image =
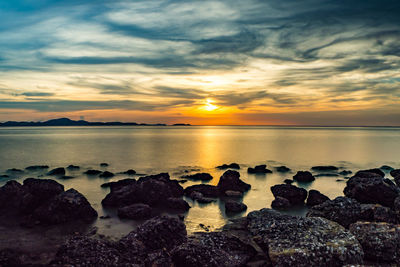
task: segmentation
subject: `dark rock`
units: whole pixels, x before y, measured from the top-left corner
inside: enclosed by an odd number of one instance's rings
[[[47,175],[52,176],[60,176],[65,175],[65,169],[62,167],[58,167],[60,168],[56,168],[48,172]]]
[[[269,209],[264,209],[250,213],[247,217],[247,227],[256,242],[270,258],[273,266],[342,266],[348,264],[362,264],[364,254],[362,249],[356,238],[348,231],[336,223],[322,218],[307,218],[284,215]]]
[[[180,179],[182,180],[177,180],[178,183],[183,184],[187,182],[189,180],[185,179]]]
[[[116,190],[117,188],[133,184],[136,184],[136,180],[135,179],[127,178],[128,179],[124,179],[114,182],[110,182],[104,183],[100,186],[103,188],[111,187],[111,190]]]
[[[313,177],[337,177],[340,175],[336,173],[320,173],[318,174],[317,174]]]
[[[298,171],[296,175],[293,176],[293,179],[296,181],[305,183],[314,181],[315,179],[315,177],[310,173],[312,172],[306,171]]]
[[[291,169],[285,166],[278,166],[280,167],[275,167],[275,168],[277,172],[281,172],[282,173],[291,171]]]
[[[321,204],[313,207],[307,212],[307,217],[322,217],[332,221],[336,222],[345,227],[348,228],[350,224],[351,224],[364,219],[362,211],[361,204],[356,200],[344,197],[338,197],[333,200],[329,200],[325,201]]]
[[[386,165],[384,165],[379,168],[380,169],[385,171],[389,171],[389,172],[393,170],[394,170],[394,168],[390,166]]]
[[[110,185],[111,191],[101,203],[105,206],[122,207],[137,203],[142,203],[152,205],[162,205],[168,198],[175,197],[183,197],[183,189],[179,183],[175,180],[170,180],[168,173],[162,173],[160,174],[141,177],[136,183],[126,179],[122,182],[116,184]]]
[[[17,251],[10,249],[2,249],[4,250],[0,250],[0,266],[9,267],[14,267],[25,266],[22,261],[20,257],[21,257],[21,253]]]
[[[56,224],[79,220],[89,222],[93,220],[98,216],[96,211],[92,208],[90,204],[84,196],[80,193],[74,189],[70,189],[66,191],[59,194],[49,201],[50,202],[45,203],[35,210],[33,214],[33,217],[43,223],[48,224]]]
[[[195,173],[197,174],[189,175],[185,175],[180,178],[184,178],[195,181],[209,181],[213,179],[213,177],[208,173]]]
[[[110,165],[107,163],[100,163],[100,167],[107,167]]]
[[[311,206],[309,207],[315,206],[321,204],[326,201],[331,199],[329,199],[329,198],[318,191],[316,190],[310,190],[308,194],[307,203],[306,201],[307,206]]]
[[[275,185],[271,187],[271,190],[275,198],[278,197],[286,198],[291,204],[292,205],[304,204],[305,199],[307,198],[307,192],[305,189],[297,187],[293,185],[283,184],[279,184],[281,185]]]
[[[347,185],[344,189],[345,196],[355,199],[362,203],[369,204],[380,204],[384,206],[393,207],[395,198],[399,196],[400,190],[389,180],[378,177],[361,178],[356,175],[347,181]]]
[[[162,249],[170,250],[186,241],[187,235],[185,224],[177,218],[166,216],[158,216],[145,222],[137,228],[137,230],[130,233],[119,241],[124,245],[132,243],[133,239],[135,243],[137,239],[143,244],[144,244],[147,249],[151,251]]]
[[[362,219],[366,221],[394,223],[395,224],[399,222],[396,212],[391,209],[387,207],[382,206],[378,204],[361,204]]]
[[[221,176],[217,186],[220,192],[220,193],[224,194],[226,190],[227,192],[228,190],[232,191],[238,191],[243,192],[248,191],[251,187],[250,185],[244,182],[239,178],[240,174],[236,171],[228,170]]]
[[[130,183],[132,184],[128,184],[119,186],[117,185],[114,187],[110,185],[111,192],[108,194],[106,196],[101,202],[103,206],[110,207],[122,207],[130,205],[136,203],[140,203],[141,201],[140,194],[139,196],[140,190],[140,186],[135,183]]]
[[[256,253],[255,249],[251,246],[242,242],[240,239],[225,232],[213,232],[209,233],[198,233],[188,239],[188,241],[175,248],[171,253],[174,266],[179,267],[195,267],[199,266],[210,267],[218,267],[245,266],[246,264]]]
[[[184,193],[185,196],[191,197],[192,193],[194,192],[198,192],[202,194],[202,196],[206,197],[210,197],[215,198],[219,196],[219,191],[218,187],[210,185],[202,184],[198,184],[200,185],[195,185],[185,188]]]
[[[232,197],[243,197],[243,193],[239,191],[236,191],[229,190],[225,191],[225,196]]]
[[[21,210],[25,213],[30,213],[34,211],[38,207],[49,200],[53,198],[64,191],[64,186],[57,182],[53,180],[49,179],[41,179],[29,178],[24,180],[23,185],[24,190],[30,193],[23,196]]]
[[[70,176],[64,175],[60,177],[59,178],[63,180],[68,180],[69,179],[76,178],[74,176]]]
[[[265,165],[260,165],[256,166],[253,168],[248,168],[248,173],[263,174],[268,173],[272,173],[272,171],[268,169],[265,168],[268,167],[264,164]]]
[[[119,208],[117,212],[118,212],[118,216],[121,218],[134,219],[134,220],[139,219],[145,219],[150,218],[152,213],[152,209],[149,205],[138,203],[139,204],[134,204],[124,207]]]
[[[103,219],[109,219],[112,217],[108,215],[104,215],[106,216],[101,216],[98,218]]]
[[[285,198],[278,196],[272,201],[271,206],[272,208],[278,210],[284,210],[290,208],[292,206],[289,200]]]
[[[350,230],[356,237],[360,243],[364,251],[366,259],[382,263],[389,263],[394,264],[399,263],[400,259],[400,226],[392,224],[386,223],[364,222],[358,222],[351,225]]]
[[[286,184],[291,184],[295,181],[290,179],[289,179],[285,179],[284,182]]]
[[[88,171],[84,172],[84,174],[92,176],[99,175],[101,172],[102,174],[102,171],[90,169],[91,170],[86,170]]]
[[[70,171],[77,170],[81,169],[80,168],[80,167],[75,165],[70,165],[66,168]]]
[[[345,176],[349,175],[353,172],[349,170],[344,170],[338,173],[341,174],[339,175]]]
[[[208,204],[216,201],[215,199],[204,197],[200,197],[202,198],[197,198],[196,201],[203,204]]]
[[[324,172],[337,171],[339,170],[339,168],[335,166],[313,166],[311,169],[311,170],[320,172]]]
[[[9,178],[9,175],[0,175],[0,178]]]
[[[175,180],[170,180],[168,173],[162,173],[157,175],[152,175],[140,178],[137,183],[140,188],[139,194],[142,201],[144,203],[151,205],[157,204],[162,205],[165,200],[172,197],[182,197],[184,192],[182,186]]]
[[[7,211],[16,212],[21,206],[24,196],[27,192],[20,183],[16,182],[18,181],[11,180],[1,187],[0,188],[0,209],[2,212]]]
[[[135,244],[131,244],[130,249],[128,250],[121,249],[118,244],[110,241],[97,239],[86,236],[77,235],[72,237],[65,242],[58,251],[55,258],[51,263],[50,266],[144,266],[145,248],[138,240]]]
[[[130,175],[131,176],[136,174],[136,171],[132,169],[130,169],[124,172],[121,172],[121,174]]]
[[[173,197],[166,199],[166,200],[163,205],[167,208],[172,209],[178,211],[184,212],[188,211],[191,207],[190,206],[186,201],[181,198],[178,198]]]
[[[225,209],[226,213],[237,213],[245,211],[247,209],[247,205],[246,205],[243,203],[231,200],[227,200],[225,203]]]
[[[382,170],[375,168],[376,169],[361,170],[356,173],[355,176],[365,178],[383,177],[385,176],[384,172]]]
[[[400,175],[400,169],[396,169],[391,171],[390,170],[390,175],[394,178],[399,177]]]
[[[46,165],[32,165],[34,166],[29,166],[25,168],[26,170],[33,171],[48,169],[50,167]]]
[[[230,163],[232,164],[225,164],[215,167],[221,170],[230,169],[240,169],[240,168],[239,164],[235,163]]]
[[[114,173],[112,173],[108,171],[105,171],[98,176],[101,178],[110,178],[115,176]]]
[[[19,174],[23,173],[23,170],[18,169],[14,168],[10,169],[9,169],[5,172],[10,173],[19,173]]]

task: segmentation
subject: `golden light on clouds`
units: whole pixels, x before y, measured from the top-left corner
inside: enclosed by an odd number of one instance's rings
[[[217,106],[213,104],[212,105],[213,101],[211,99],[208,99],[207,98],[206,103],[203,108],[205,108],[203,109],[210,112],[215,110],[218,109],[218,106]]]

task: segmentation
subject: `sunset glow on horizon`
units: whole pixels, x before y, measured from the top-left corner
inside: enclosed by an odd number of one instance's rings
[[[36,1],[18,0],[0,4],[0,47],[0,121],[17,120],[44,120],[63,117],[93,121],[114,121],[156,123],[187,123],[198,125],[374,125],[400,126],[400,18],[400,4],[395,1],[302,1],[189,1],[64,1],[44,0]]]

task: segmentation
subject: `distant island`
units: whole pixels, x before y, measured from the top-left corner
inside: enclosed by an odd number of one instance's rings
[[[90,122],[83,120],[79,120],[75,121],[68,118],[60,118],[58,119],[54,119],[42,122],[24,121],[16,122],[18,121],[9,121],[2,123],[0,123],[0,127],[15,127],[36,126],[167,126],[167,124],[158,123],[156,124],[151,124],[131,122]],[[185,124],[175,124],[172,126],[190,126],[190,124]]]

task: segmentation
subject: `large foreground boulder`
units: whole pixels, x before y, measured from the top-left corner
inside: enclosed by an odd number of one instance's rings
[[[237,213],[245,211],[247,209],[247,205],[246,205],[243,203],[237,201],[231,200],[227,200],[225,203],[225,209],[226,213]]]
[[[273,266],[342,266],[348,264],[362,264],[364,253],[357,239],[348,231],[337,223],[321,218],[307,218],[284,215],[269,209],[264,209],[250,213],[247,217],[248,224],[247,227],[258,245],[268,254]]]
[[[132,219],[136,220],[137,219],[145,219],[151,217],[152,212],[152,208],[148,205],[139,203],[135,204],[133,204],[128,206],[119,208],[117,211],[118,217],[123,218]]]
[[[276,197],[281,197],[287,199],[290,203],[292,205],[299,205],[304,204],[304,202],[307,197],[307,192],[305,189],[297,187],[293,185],[285,184],[281,184],[279,185],[275,185],[271,187],[271,190],[275,198]]]
[[[47,203],[45,203],[34,211],[33,216],[37,221],[38,219],[41,223],[50,224],[56,224],[79,220],[89,222],[97,218],[97,212],[92,208],[90,204],[84,196],[80,193],[74,189],[70,189],[56,196]]]
[[[219,267],[244,266],[256,253],[254,248],[244,243],[236,237],[235,237],[223,232],[212,232],[210,233],[198,233],[188,239],[188,241],[175,248],[171,253],[174,266],[181,267],[195,267],[199,266],[210,267]]]
[[[400,262],[400,226],[392,224],[387,223],[361,222],[350,225],[350,230],[356,237],[362,246],[365,254],[365,259],[380,263],[384,263],[397,264]]]
[[[394,207],[394,200],[399,196],[400,192],[399,188],[392,182],[388,179],[385,179],[381,177],[370,177],[366,178],[360,177],[356,175],[348,180],[344,189],[344,195],[350,198],[353,198],[362,203],[369,204],[380,204],[384,206],[390,207]]]
[[[219,197],[219,191],[218,187],[210,185],[202,184],[198,184],[200,185],[195,185],[187,187],[184,191],[184,195],[190,197],[193,195],[193,192],[197,192],[202,194],[202,196],[206,197],[210,197],[214,198]]]
[[[385,173],[381,170],[377,168],[373,169],[361,170],[356,173],[355,176],[365,178],[383,177],[382,178],[385,176]]]
[[[217,186],[221,194],[225,194],[226,191],[238,191],[243,193],[244,192],[248,191],[251,187],[250,185],[244,182],[239,178],[240,176],[239,172],[231,170],[228,170],[221,176]]]
[[[129,247],[129,244],[137,242],[137,240],[144,244],[147,249],[151,251],[153,250],[164,249],[169,250],[182,243],[186,241],[187,235],[185,224],[177,218],[168,216],[158,216],[145,222],[141,225],[134,231],[128,234],[128,235],[121,239],[121,243]]]
[[[0,211],[4,213],[5,212],[16,212],[20,209],[24,196],[27,192],[20,183],[16,182],[18,181],[11,180],[1,187],[0,188]]]

